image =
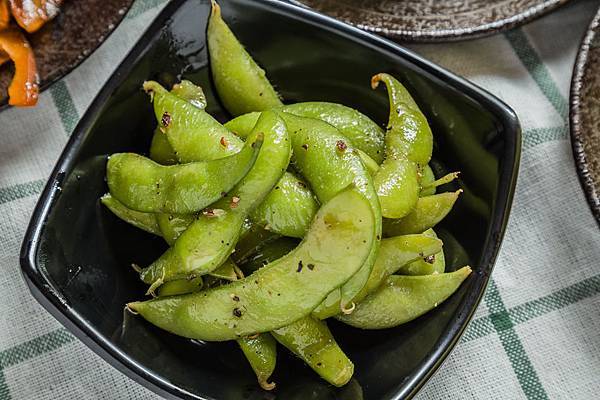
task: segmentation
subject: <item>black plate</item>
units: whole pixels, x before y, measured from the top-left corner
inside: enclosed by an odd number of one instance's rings
[[[97,199],[107,190],[103,177],[107,153],[147,150],[154,124],[149,98],[139,89],[145,79],[158,79],[166,83],[185,77],[201,84],[208,91],[208,111],[222,119],[227,116],[216,99],[208,74],[204,29],[209,11],[208,1],[175,0],[166,7],[104,87],[78,125],[51,176],[34,213],[22,247],[21,260],[24,276],[34,296],[65,326],[112,365],[145,386],[165,396],[201,399],[396,399],[412,397],[440,365],[457,342],[482,297],[506,227],[517,174],[520,151],[520,128],[514,112],[494,96],[391,42],[310,11],[278,1],[233,0],[223,3],[223,15],[250,51],[265,68],[284,97],[292,101],[317,100],[338,101],[357,108],[384,125],[388,110],[386,92],[369,88],[370,76],[381,71],[391,72],[405,82],[428,117],[436,134],[435,163],[438,174],[446,170],[461,170],[465,193],[440,230],[445,240],[449,269],[470,262],[475,271],[454,296],[428,315],[402,327],[380,331],[360,331],[330,322],[335,336],[355,364],[355,378],[344,389],[329,387],[298,361],[281,349],[275,379],[279,387],[272,394],[261,391],[235,343],[201,344],[174,337],[129,314],[123,324],[125,302],[141,298],[145,289],[129,266],[132,261],[144,266],[164,251],[164,243],[121,222],[100,206]]]
[[[600,225],[600,120],[598,116],[600,109],[599,105],[600,97],[600,9],[590,24],[587,32],[582,41],[576,61],[571,83],[570,106],[570,123],[571,141],[578,174],[589,204],[598,224]]]
[[[64,2],[56,18],[35,33],[26,35],[35,53],[37,68],[40,79],[40,86],[43,91],[53,83],[67,74],[81,63],[103,43],[122,20],[131,6],[134,0],[96,0],[76,1],[71,0]],[[0,109],[7,105],[8,99],[7,89],[12,79],[14,69],[10,62],[0,66]]]

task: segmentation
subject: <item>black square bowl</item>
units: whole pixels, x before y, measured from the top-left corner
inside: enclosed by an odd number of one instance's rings
[[[147,150],[154,124],[150,101],[141,89],[142,81],[154,78],[168,85],[184,77],[202,85],[208,96],[209,112],[224,120],[228,116],[220,105],[209,78],[205,33],[210,6],[207,0],[173,0],[166,7],[108,81],[82,119],[64,150],[36,207],[22,247],[21,260],[23,274],[35,298],[70,331],[113,366],[141,384],[168,398],[219,399],[399,399],[412,397],[447,357],[474,313],[488,281],[505,230],[516,181],[520,150],[520,127],[513,111],[494,96],[391,42],[313,12],[280,1],[223,0],[223,16],[257,61],[264,67],[284,98],[293,101],[322,100],[340,102],[358,109],[384,125],[389,111],[385,91],[369,89],[370,76],[378,72],[389,72],[400,78],[410,89],[432,125],[436,140],[433,163],[438,174],[451,170],[462,170],[460,185],[465,191],[453,211],[438,229],[445,242],[449,270],[470,262],[475,271],[455,295],[434,311],[406,325],[383,331],[361,331],[330,322],[334,334],[355,365],[355,377],[341,390],[327,385],[286,351],[281,350],[274,379],[279,387],[270,394],[261,390],[235,343],[201,343],[174,337],[123,311],[124,303],[143,297],[144,288],[129,266],[133,262],[146,266],[166,248],[160,239],[127,226],[100,206],[98,200],[107,190],[104,178],[107,155],[115,152]]]

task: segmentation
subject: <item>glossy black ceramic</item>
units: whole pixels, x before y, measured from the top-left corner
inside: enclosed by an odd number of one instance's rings
[[[460,169],[465,193],[439,230],[445,240],[449,269],[470,262],[475,271],[457,293],[437,309],[416,321],[394,329],[362,332],[333,322],[329,323],[342,348],[355,363],[355,376],[346,387],[339,389],[329,386],[281,348],[274,378],[278,387],[273,393],[262,392],[235,343],[196,343],[170,335],[134,316],[123,313],[124,303],[143,297],[144,288],[129,264],[147,265],[166,248],[162,241],[123,223],[98,204],[98,198],[107,191],[104,177],[107,154],[125,151],[145,152],[148,148],[154,124],[150,101],[140,88],[143,80],[158,79],[167,85],[185,77],[202,85],[208,96],[208,111],[222,120],[227,118],[210,83],[204,31],[210,6],[206,0],[174,0],[166,7],[101,91],[80,122],[52,174],[35,211],[23,244],[21,258],[23,273],[35,297],[74,334],[116,368],[147,387],[168,398],[221,399],[398,399],[411,397],[437,369],[459,339],[482,296],[499,249],[511,205],[520,154],[520,128],[514,112],[494,96],[393,43],[318,14],[278,1],[223,0],[224,18],[262,66],[287,101],[323,100],[340,102],[359,109],[383,125],[387,118],[388,108],[385,90],[370,90],[370,76],[381,71],[391,72],[405,82],[429,119],[436,137],[435,166],[438,173]]]

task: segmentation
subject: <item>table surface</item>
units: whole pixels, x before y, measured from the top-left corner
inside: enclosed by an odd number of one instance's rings
[[[600,232],[588,207],[576,174],[569,140],[568,121],[568,99],[571,74],[579,43],[598,5],[598,1],[575,1],[552,14],[516,30],[484,39],[447,44],[409,45],[413,50],[480,85],[500,97],[516,110],[523,128],[523,151],[518,183],[509,225],[491,282],[476,315],[459,344],[442,367],[418,395],[417,399],[595,399],[600,390]],[[0,399],[146,399],[158,397],[112,368],[69,333],[32,298],[21,277],[18,256],[24,231],[42,187],[69,135],[97,92],[149,23],[165,4],[165,0],[137,0],[124,21],[110,38],[80,67],[42,94],[37,109],[9,109],[0,113],[0,216],[0,349]]]

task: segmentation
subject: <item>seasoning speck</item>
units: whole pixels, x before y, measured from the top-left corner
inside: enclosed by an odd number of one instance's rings
[[[435,261],[435,255],[431,255],[424,258],[425,263],[426,262],[430,264],[433,264]]]
[[[162,116],[161,118],[161,122],[164,127],[168,127],[171,122],[171,115],[167,112],[165,111]]]
[[[341,152],[344,152],[347,148],[347,144],[342,140],[338,140],[336,143],[336,145],[337,149]]]
[[[220,143],[224,148],[228,147],[228,143],[226,139],[224,138],[226,137],[221,137],[220,139]]]
[[[224,215],[225,213],[225,211],[221,209],[207,209],[203,211],[202,214],[210,218],[215,217],[219,217]]]
[[[303,268],[303,264],[301,259],[298,264],[297,271],[297,272],[301,272]]]
[[[307,186],[304,182],[300,181],[297,182],[298,186],[299,186],[303,188],[306,188]]]
[[[311,263],[310,263],[308,264],[307,265],[308,269],[312,271],[313,269],[314,271],[315,265]]]
[[[304,144],[301,146],[304,150],[308,150],[308,144]]]
[[[240,317],[242,316],[242,311],[238,308],[237,307],[233,309],[233,315],[239,318]]]
[[[240,300],[239,296],[234,294],[231,294],[230,296],[233,301],[239,302]]]
[[[236,196],[233,196],[231,202],[230,206],[231,208],[235,208],[237,207],[240,200],[240,198]]]

